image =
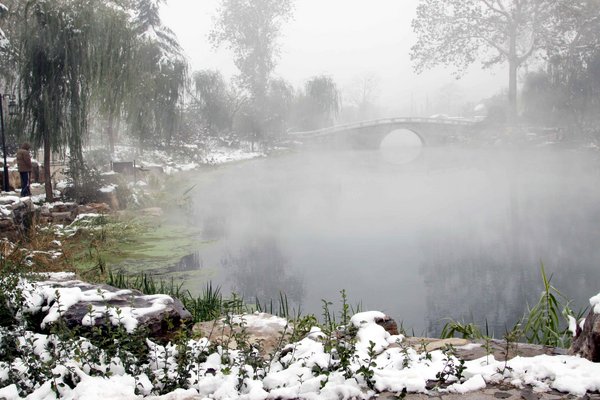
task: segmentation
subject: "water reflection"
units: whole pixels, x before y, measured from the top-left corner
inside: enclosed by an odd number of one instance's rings
[[[300,307],[304,296],[304,285],[301,277],[294,273],[277,240],[272,237],[256,238],[233,254],[229,253],[224,256],[221,263],[226,272],[233,291],[247,300],[257,299],[262,304],[270,304],[271,301],[276,302],[280,299],[280,294],[285,294],[290,306]]]
[[[203,260],[201,256],[199,251],[190,254],[183,257],[176,263],[166,268],[167,273],[185,272],[194,271],[198,271],[204,268]]]
[[[401,165],[410,163],[416,160],[422,153],[423,145],[420,138],[414,133],[405,129],[398,129],[393,131],[384,138],[380,146],[380,152],[383,159],[387,162],[392,164]]]
[[[305,311],[319,315],[323,299],[336,302],[341,289],[348,291],[352,305],[362,301],[365,308],[383,310],[417,333],[438,334],[446,317],[491,324],[497,336],[522,316],[528,304],[535,302],[541,290],[539,267],[542,260],[556,287],[575,300],[574,308],[585,306],[588,298],[596,294],[600,260],[600,191],[596,190],[599,169],[594,156],[583,152],[508,151],[446,148],[424,148],[421,156],[413,163],[401,165],[388,163],[379,152],[345,152],[314,154],[299,154],[250,162],[217,171],[202,183],[202,189],[194,200],[197,213],[203,221],[206,239],[220,239],[204,247],[201,254],[205,264],[212,269],[219,265],[218,283],[251,299],[278,299],[281,290]]]

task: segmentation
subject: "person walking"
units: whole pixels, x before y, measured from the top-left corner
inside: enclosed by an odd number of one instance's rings
[[[20,174],[21,182],[21,197],[31,196],[30,187],[30,174],[32,170],[32,166],[31,157],[29,152],[30,148],[30,144],[26,141],[17,152],[16,158],[17,162],[18,170]]]

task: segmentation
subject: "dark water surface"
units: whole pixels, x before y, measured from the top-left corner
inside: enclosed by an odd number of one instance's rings
[[[416,334],[438,335],[446,317],[484,324],[486,319],[498,337],[538,299],[542,286],[539,272],[542,261],[555,286],[574,301],[573,308],[586,307],[588,298],[600,292],[600,171],[596,152],[539,149],[521,150],[493,150],[442,148],[425,148],[420,158],[410,164],[395,164],[380,151],[340,152],[289,155],[252,161],[196,175],[192,215],[186,220],[203,231],[202,240],[210,241],[192,261],[211,273],[202,277],[222,286],[224,294],[234,290],[248,299],[278,299],[280,290],[286,293],[291,306],[300,307],[304,313],[321,314],[322,298],[339,305],[341,289],[345,289],[353,306],[361,301],[363,310],[376,308],[390,315]],[[186,282],[187,288],[201,292],[204,280]]]

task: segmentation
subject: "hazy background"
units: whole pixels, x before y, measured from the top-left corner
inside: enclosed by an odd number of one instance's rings
[[[411,26],[418,0],[379,0],[372,2],[361,0],[297,0],[295,4],[294,19],[283,26],[280,60],[275,73],[298,87],[310,77],[323,74],[331,75],[340,86],[344,99],[352,96],[352,87],[367,77],[374,77],[377,82],[378,102],[385,116],[393,116],[422,114],[429,103],[452,97],[456,103],[475,102],[498,93],[505,86],[507,72],[504,67],[484,70],[477,63],[458,81],[452,74],[453,68],[439,68],[416,75],[412,68],[409,52],[415,41]],[[175,32],[188,57],[192,70],[218,69],[228,77],[236,73],[231,54],[225,49],[213,50],[207,39],[218,4],[218,0],[169,0],[162,10],[163,22]]]

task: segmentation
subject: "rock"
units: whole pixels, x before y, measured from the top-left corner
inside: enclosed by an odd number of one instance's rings
[[[19,240],[19,234],[27,231],[31,227],[35,212],[33,204],[30,198],[22,198],[15,196],[4,196],[0,198],[0,207],[2,205],[0,225],[0,236],[15,240]]]
[[[461,338],[448,338],[446,339],[437,340],[427,344],[424,349],[429,352],[446,348],[449,346],[455,347],[468,345],[469,341]]]
[[[214,342],[230,343],[230,348],[235,349],[237,345],[232,337],[232,328],[234,333],[239,334],[243,329],[247,335],[247,341],[252,344],[258,346],[262,357],[266,357],[274,352],[281,341],[283,335],[288,336],[291,332],[291,327],[286,328],[287,322],[285,319],[265,313],[257,313],[241,316],[234,316],[230,324],[223,319],[205,322],[201,322],[194,325],[192,332],[205,337]],[[243,321],[243,327],[240,325]]]
[[[578,325],[576,336],[569,351],[570,354],[575,354],[594,362],[600,362],[600,314],[594,313],[594,308],[593,306],[586,318],[582,330]]]
[[[141,215],[152,217],[161,217],[163,214],[163,210],[159,207],[153,207],[149,208],[143,209],[139,211]]]
[[[391,335],[397,335],[399,334],[397,324],[392,318],[386,315],[385,317],[381,318],[375,318],[375,323],[381,326]]]
[[[36,283],[44,289],[35,291],[44,293],[44,297],[38,302],[39,307],[34,310],[33,321],[39,321],[39,331],[46,334],[59,315],[70,329],[79,328],[82,332],[89,331],[94,326],[106,326],[108,319],[115,325],[121,322],[130,333],[136,329],[143,329],[146,334],[153,339],[166,342],[172,339],[178,328],[185,325],[187,321],[191,320],[191,315],[184,307],[180,301],[167,295],[144,295],[136,290],[125,290],[106,285],[96,285],[77,280],[63,280],[64,276],[58,279],[54,278],[49,280]],[[55,293],[59,293],[60,297],[58,301]],[[61,314],[57,311],[60,306]]]
[[[78,214],[84,214],[93,213],[102,214],[106,214],[110,213],[111,209],[109,205],[105,203],[88,203],[90,204],[79,205],[77,210]]]
[[[72,213],[70,212],[53,212],[55,213],[51,213],[51,219],[53,223],[65,223],[69,224],[74,221],[74,217]]]
[[[71,202],[65,203],[61,202],[57,202],[50,205],[50,212],[55,213],[65,212],[69,212],[75,214],[77,211],[78,205],[75,203]]]
[[[78,205],[75,203],[66,203],[58,202],[56,203],[43,205],[40,209],[39,212],[38,222],[43,223],[58,223],[69,224],[73,222],[78,214]]]
[[[104,203],[109,205],[112,210],[119,210],[121,205],[120,204],[115,190],[107,192],[98,191],[98,195],[99,199]],[[127,205],[123,205],[124,209]]]

